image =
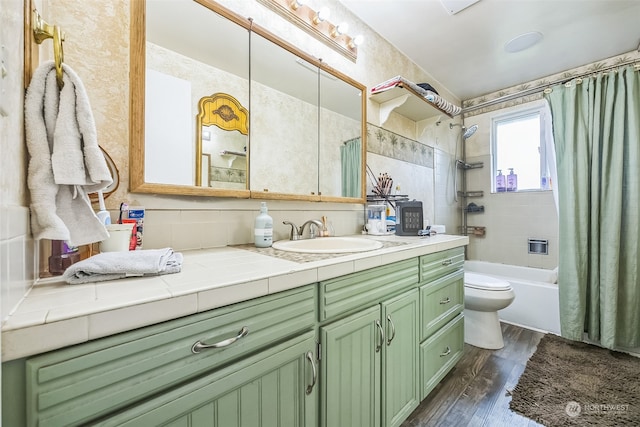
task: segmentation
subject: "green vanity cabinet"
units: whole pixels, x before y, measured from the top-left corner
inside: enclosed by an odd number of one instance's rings
[[[336,314],[335,320],[323,323],[320,328],[321,358],[321,423],[323,427],[343,426],[358,427],[384,427],[399,426],[419,404],[419,349],[418,320],[419,316],[418,269],[417,259],[411,259],[320,283],[320,314],[327,313]],[[367,301],[367,305],[354,312],[355,301]],[[338,292],[343,298],[335,297],[332,292]],[[335,313],[350,313],[345,317]]]
[[[304,366],[307,351],[315,352],[315,340],[306,335],[315,334],[317,299],[314,285],[299,288],[227,306],[27,358],[3,364],[3,389],[8,390],[14,387],[7,379],[23,381],[27,390],[18,397],[12,396],[12,407],[7,403],[3,392],[3,425],[38,426],[69,426],[90,424],[99,419],[112,416],[129,407],[154,408],[141,403],[165,396],[184,395],[201,397],[204,390],[216,389],[216,396],[227,399],[225,392],[233,394],[240,386],[241,394],[250,393],[251,386],[238,382],[243,378],[257,383],[275,397],[280,391],[263,385],[270,375],[282,376],[285,381],[295,370],[297,385],[282,391],[283,395],[297,393],[303,382],[309,383],[309,373],[314,367]],[[269,352],[289,339],[305,336],[305,345],[295,347],[295,355],[283,347],[280,357]],[[262,351],[272,362],[258,368],[244,359]],[[308,400],[303,394],[294,398],[282,398],[290,403],[301,404]],[[197,349],[196,343],[218,346],[215,348]],[[299,411],[306,417],[314,413],[301,407]],[[181,406],[186,411],[196,407]],[[283,365],[276,364],[282,355]],[[291,409],[282,409],[287,414]]]
[[[317,370],[315,363],[316,340],[313,331],[298,337],[242,360],[238,363],[173,389],[93,424],[97,426],[122,426],[137,427],[141,426],[250,427],[315,427],[317,418]]]
[[[420,343],[420,398],[424,399],[461,358],[464,347],[464,274],[463,270],[464,256],[463,247],[448,250],[420,257]]]

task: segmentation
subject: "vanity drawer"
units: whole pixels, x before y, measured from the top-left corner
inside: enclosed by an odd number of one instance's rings
[[[464,308],[464,274],[463,270],[459,270],[420,287],[420,305],[421,327],[420,331],[421,339],[425,339],[435,332],[460,313]]]
[[[309,286],[221,308],[56,351],[31,358],[26,361],[27,421],[28,426],[66,426],[82,424],[159,392],[171,386],[200,376],[294,335],[312,329],[315,323],[315,287]],[[205,349],[196,354],[191,351],[197,341],[222,344],[219,348]],[[248,333],[241,333],[244,327]]]
[[[464,264],[464,246],[427,255],[420,256],[420,283],[430,281],[454,271],[463,268]]]
[[[420,345],[420,351],[421,393],[421,399],[424,399],[461,358],[463,354],[464,346],[464,319],[463,314],[460,314],[439,331]]]
[[[387,297],[417,286],[418,280],[418,259],[415,258],[398,262],[320,282],[319,290],[320,306],[319,316],[321,321],[373,304],[378,303]]]

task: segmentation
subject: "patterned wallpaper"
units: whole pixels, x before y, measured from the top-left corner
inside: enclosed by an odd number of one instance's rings
[[[636,51],[631,52],[616,56],[600,61],[572,69],[537,80],[514,86],[475,98],[463,101],[463,110],[469,108],[504,97],[537,88],[542,88],[552,86],[579,76],[587,74],[594,74],[611,67],[621,65],[635,61],[640,61],[640,52]],[[537,100],[543,98],[543,92],[539,91],[532,94],[520,97],[473,110],[464,113],[465,118],[488,112],[515,106]]]
[[[422,166],[434,168],[434,148],[414,140],[407,138],[367,122],[367,151],[373,153]]]

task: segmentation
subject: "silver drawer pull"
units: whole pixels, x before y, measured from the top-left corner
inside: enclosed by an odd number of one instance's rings
[[[247,336],[249,332],[248,328],[245,325],[238,333],[238,335],[234,337],[212,344],[207,344],[200,341],[195,342],[191,349],[192,353],[197,354],[201,352],[201,350],[215,348],[219,348],[228,346],[240,339]]]
[[[449,355],[451,352],[451,350],[449,346],[447,346],[445,352],[441,353],[440,356],[440,357],[444,357]]]
[[[385,341],[384,335],[384,331],[380,321],[376,320],[376,325],[379,330],[380,336],[380,344],[376,344],[376,348],[375,351],[378,352],[380,351]]]
[[[392,320],[390,315],[387,315],[387,320],[391,327],[391,336],[388,336],[387,341],[387,346],[389,346],[394,338],[395,338],[396,333],[395,330],[395,326]]]
[[[311,384],[307,386],[306,391],[307,395],[311,394],[312,391],[317,381],[317,372],[315,363],[313,359],[313,353],[310,351],[306,353],[306,358],[308,359],[311,364],[312,370],[313,375]]]
[[[452,263],[452,259],[448,259],[443,261],[442,260],[442,265],[445,266],[451,265]]]
[[[443,299],[438,303],[442,305],[450,303],[451,301],[449,297],[447,297]]]

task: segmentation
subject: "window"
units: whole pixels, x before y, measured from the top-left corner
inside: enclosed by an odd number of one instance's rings
[[[505,184],[510,180],[506,175],[510,174],[511,168],[517,176],[517,191],[546,190],[550,188],[548,167],[546,159],[545,122],[542,108],[537,108],[492,118],[492,133],[491,137],[492,149],[492,165],[493,177],[492,192],[515,191],[510,187],[497,189],[496,176],[501,172],[505,177]]]

